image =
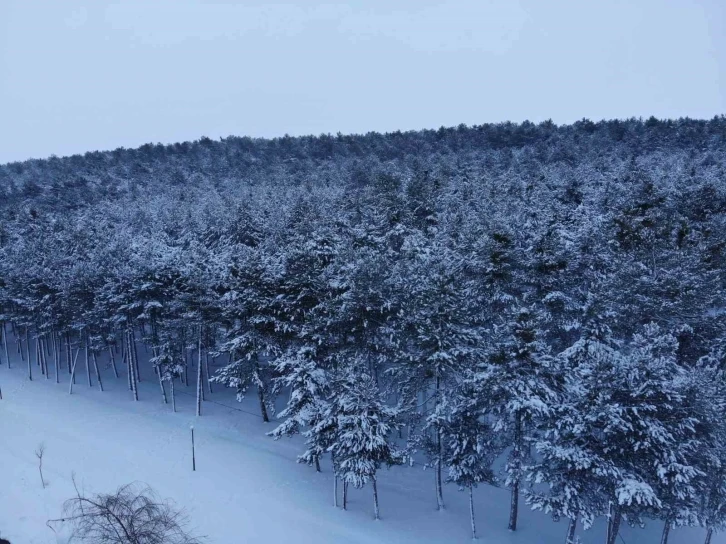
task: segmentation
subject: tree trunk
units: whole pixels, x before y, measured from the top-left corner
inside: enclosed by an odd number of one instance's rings
[[[375,477],[373,477],[372,480],[373,495],[374,503],[374,519],[380,519],[379,510],[379,506],[377,486],[377,482]]]
[[[41,338],[38,338],[36,342],[36,360],[37,360],[41,370],[41,374],[45,376],[47,380],[49,377],[47,372],[45,355],[43,347],[43,342]]]
[[[163,383],[161,371],[160,370],[156,373],[158,374],[158,379],[161,391],[163,403],[168,405],[168,401],[165,389]]]
[[[343,509],[347,511],[347,504],[348,486],[348,482],[344,480],[343,481]]]
[[[475,540],[477,539],[476,532],[475,518],[474,509],[473,486],[469,486],[469,502],[470,516],[472,535],[472,539]]]
[[[334,499],[333,503],[336,508],[338,507],[338,477],[336,473],[334,476],[334,484],[333,488],[334,494]]]
[[[4,350],[9,370],[11,367],[8,348],[8,342],[9,342],[7,330],[7,325],[4,321],[3,324],[3,334]]]
[[[515,480],[512,485],[510,507],[510,514],[508,528],[511,531],[516,531],[517,526],[518,510],[519,482],[518,480]]]
[[[258,397],[260,408],[262,418],[265,423],[269,422],[269,419],[264,396],[264,392],[262,387],[258,385],[257,388]]]
[[[139,365],[137,345],[134,328],[132,326],[131,331],[131,335],[132,349],[133,359],[135,367],[135,376],[137,382],[141,382],[140,370]]]
[[[131,384],[133,396],[134,401],[138,401],[138,378],[136,374],[136,367],[134,363],[134,352],[132,344],[132,335],[131,331],[127,331],[128,355],[128,360]]]
[[[444,504],[442,486],[442,446],[441,429],[437,427],[437,449],[436,472],[436,482],[437,504],[437,510],[442,510],[445,508]]]
[[[188,371],[188,352],[185,339],[185,333],[182,333],[182,342],[181,351],[184,362],[184,371],[182,381],[187,388],[189,386]]]
[[[115,378],[119,378],[119,374],[116,366],[115,355],[113,349],[110,344],[108,346],[110,358],[110,362],[114,373]]]
[[[706,537],[704,544],[711,544],[713,534],[713,530],[710,526],[707,530]]]
[[[619,505],[611,503],[609,518],[608,522],[607,539],[607,544],[616,544],[618,534],[622,518],[622,513],[621,513]]]
[[[264,385],[260,375],[259,364],[256,360],[255,365],[255,370],[257,381],[257,390],[260,407],[261,415],[265,423],[269,422],[269,419],[265,401],[264,392]]]
[[[78,358],[80,351],[80,347],[76,352],[76,354],[73,360],[71,372],[71,378],[69,381],[69,394],[72,394],[72,389],[75,382],[75,371]]]
[[[201,416],[202,400],[203,391],[202,374],[202,327],[201,324],[199,327],[198,352],[197,385],[196,412],[196,416]]]
[[[50,355],[48,345],[48,341],[46,337],[42,342],[41,346],[46,349],[42,350],[43,361],[43,365],[45,369],[45,373],[46,379],[50,379],[50,375],[48,362],[48,358]]]
[[[71,374],[72,368],[72,352],[70,338],[70,333],[66,333],[66,350],[67,366],[69,375]]]
[[[49,355],[48,340],[49,339],[45,338],[41,341],[42,362],[45,372],[46,379],[50,378],[48,359]]]
[[[126,334],[126,331],[122,336],[122,364],[125,364],[127,369],[127,386],[130,391],[134,390],[133,389],[131,381],[131,365],[129,360],[128,345]]]
[[[517,473],[512,484],[510,508],[510,514],[508,528],[511,531],[516,531],[517,526],[518,514],[519,484],[519,473],[521,461],[522,433],[521,417],[518,412],[515,416],[514,441],[512,456],[512,460],[516,467]]]
[[[437,501],[437,510],[443,510],[445,507],[443,498],[442,479],[442,459],[443,455],[442,446],[442,433],[439,423],[436,426],[436,444],[437,452],[435,478]],[[435,383],[436,405],[439,406],[440,376],[437,368]]]
[[[97,379],[100,391],[102,392],[104,391],[100,372],[95,351],[93,353],[92,351],[92,356],[95,372]]]
[[[209,354],[207,351],[205,354],[205,371],[208,390],[208,391],[211,396],[212,392],[212,383],[210,379],[209,364]]]
[[[54,357],[55,373],[56,383],[59,383],[59,376],[61,364],[62,346],[62,340],[60,336],[61,335],[57,335],[55,339]]]
[[[87,372],[87,379],[89,387],[92,387],[92,383],[90,367],[89,358],[88,340],[88,336],[86,333],[84,344],[84,352],[85,364]]]
[[[667,518],[664,523],[664,527],[661,538],[661,544],[667,544],[671,527],[671,522],[670,518]]]
[[[321,472],[319,456],[317,455],[315,455],[314,459],[315,469],[316,467],[316,472]]]
[[[577,517],[569,519],[569,524],[566,539],[566,544],[576,544],[575,536],[577,523]]]
[[[26,352],[28,368],[28,376],[30,381],[32,381],[32,365],[30,355],[29,346],[30,342],[28,329],[26,326],[25,336],[26,348]]]
[[[174,379],[173,377],[170,381],[172,408],[173,412],[176,413],[175,392]]]

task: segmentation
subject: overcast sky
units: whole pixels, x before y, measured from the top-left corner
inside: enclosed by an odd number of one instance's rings
[[[221,0],[92,0],[0,0],[0,162],[138,145],[232,135],[269,136],[410,129],[513,120],[571,122],[586,117],[593,119],[639,116],[708,118],[726,112],[726,4],[725,0],[435,0],[319,2],[299,0],[287,3]]]

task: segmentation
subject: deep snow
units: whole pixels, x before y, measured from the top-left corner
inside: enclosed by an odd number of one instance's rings
[[[0,381],[3,397],[0,403],[0,535],[15,544],[61,544],[67,540],[47,527],[46,520],[59,517],[63,501],[73,496],[72,473],[87,492],[108,492],[125,483],[139,480],[151,486],[160,496],[171,498],[187,510],[198,533],[207,536],[209,544],[276,543],[296,544],[451,543],[470,542],[467,496],[450,485],[445,488],[446,511],[436,512],[433,474],[414,467],[381,471],[379,481],[382,520],[373,522],[371,489],[351,490],[348,512],[332,507],[332,476],[328,466],[323,465],[323,474],[294,461],[301,448],[297,439],[275,441],[265,436],[275,423],[264,424],[257,414],[254,394],[239,405],[232,391],[216,389],[204,404],[202,418],[194,418],[194,387],[177,386],[177,414],[161,402],[158,382],[153,379],[147,365],[143,367],[139,402],[132,402],[123,374],[117,381],[107,368],[104,372],[105,393],[87,386],[84,368],[80,362],[74,393],[68,396],[68,371],[61,371],[61,385],[44,378],[35,366],[33,383],[26,379],[26,365],[15,355],[10,371],[1,354]],[[483,486],[476,491],[477,527],[481,542],[493,544],[559,544],[565,541],[566,522],[554,523],[547,515],[522,508],[518,532],[506,531],[509,499],[507,490]],[[654,544],[659,542],[662,523],[655,520],[644,529],[623,528],[621,544]],[[671,544],[703,543],[704,531],[678,528],[671,533]],[[587,532],[577,529],[584,544],[604,542],[604,527],[602,523]],[[44,474],[49,486],[42,490],[34,449],[45,443]],[[197,471],[192,473],[190,425],[195,425]],[[713,544],[726,543],[726,535],[715,535]]]

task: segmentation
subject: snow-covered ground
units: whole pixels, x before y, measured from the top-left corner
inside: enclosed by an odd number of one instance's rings
[[[300,446],[296,439],[275,441],[265,436],[274,424],[264,424],[256,414],[254,395],[239,405],[231,391],[216,391],[207,399],[201,419],[194,418],[193,387],[178,386],[177,413],[161,403],[159,388],[146,367],[138,402],[133,402],[123,377],[117,380],[105,371],[105,392],[88,388],[82,367],[72,396],[68,396],[68,373],[61,372],[61,385],[45,379],[35,367],[33,383],[27,380],[24,363],[16,359],[11,370],[0,364],[0,382],[3,398],[0,402],[0,535],[15,544],[55,544],[67,541],[46,526],[46,520],[59,517],[63,501],[73,496],[72,474],[87,492],[107,492],[132,481],[142,481],[187,510],[198,533],[207,536],[209,544],[276,543],[344,544],[349,543],[462,543],[470,541],[467,497],[452,486],[445,488],[446,511],[436,512],[433,474],[413,467],[381,471],[379,482],[382,520],[373,522],[371,489],[351,490],[348,512],[332,506],[332,473],[324,464],[322,474],[295,462]],[[493,544],[547,544],[564,542],[566,522],[553,523],[548,516],[522,508],[518,532],[507,532],[508,491],[485,486],[476,491],[477,525],[480,541]],[[644,529],[623,528],[621,544],[657,544],[663,524],[654,522]],[[703,531],[679,528],[671,533],[672,544],[703,543]],[[586,532],[579,531],[583,544],[604,542],[604,526],[600,524]],[[42,489],[35,450],[42,442],[46,447],[43,465],[48,488]],[[197,472],[192,472],[190,426],[195,425]],[[726,543],[725,535],[716,535],[712,544]]]

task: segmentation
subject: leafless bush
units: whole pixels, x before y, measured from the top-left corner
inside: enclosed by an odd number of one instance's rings
[[[42,442],[36,450],[35,449],[35,454],[39,461],[39,471],[42,485],[43,489],[47,486],[43,476],[42,467],[44,453],[45,449],[45,446]]]
[[[71,524],[70,542],[74,541],[91,542],[95,544],[201,544],[202,540],[191,535],[187,529],[189,520],[185,513],[175,507],[174,503],[168,500],[161,500],[149,487],[142,484],[132,483],[120,487],[113,494],[98,494],[88,498],[76,488],[76,496],[65,503],[63,509],[64,517],[47,523],[52,528],[53,523],[66,522]]]

